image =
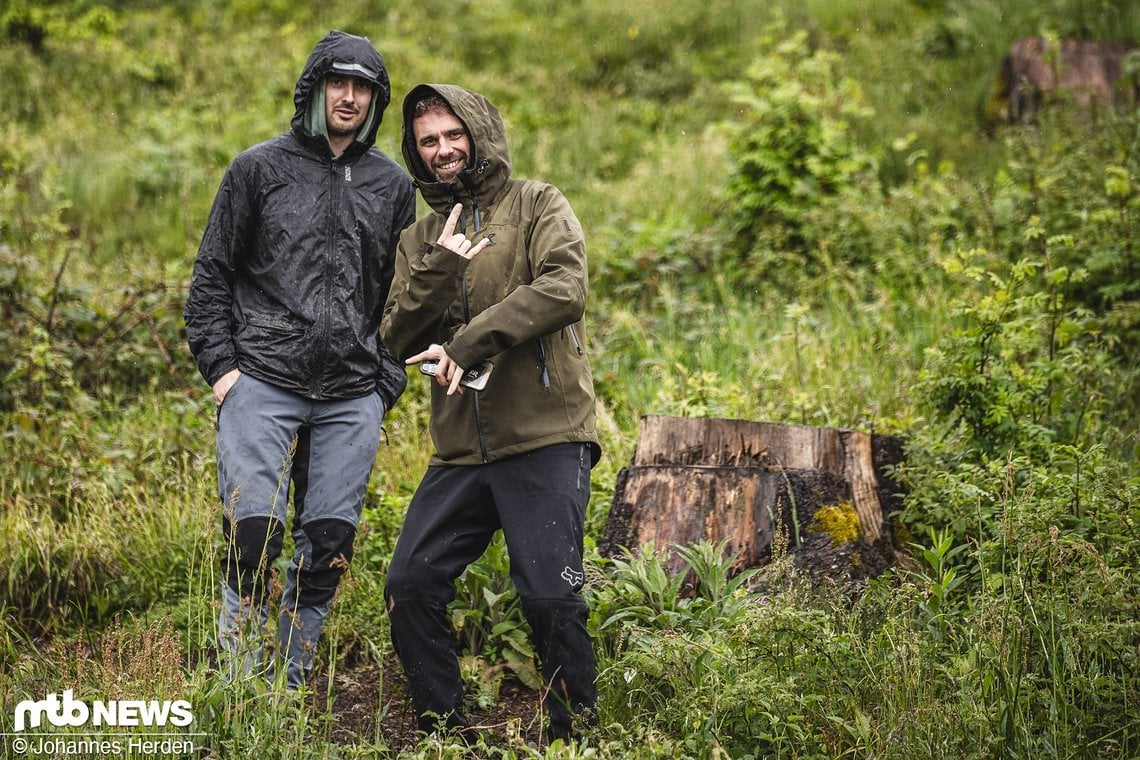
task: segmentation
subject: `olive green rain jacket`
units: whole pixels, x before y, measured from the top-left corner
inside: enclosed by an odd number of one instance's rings
[[[582,227],[561,191],[548,184],[510,178],[511,163],[503,122],[496,107],[480,95],[452,85],[418,85],[404,100],[402,152],[406,163],[432,213],[403,231],[398,248],[395,275],[380,328],[383,341],[401,361],[437,342],[464,369],[489,359],[495,366],[485,389],[450,396],[432,380],[431,434],[435,448],[431,465],[465,465],[486,463],[556,443],[583,442],[590,444],[594,463],[600,454],[595,425],[595,399],[583,320],[588,286],[586,247]],[[421,161],[414,142],[411,111],[415,103],[431,91],[443,98],[467,127],[473,150],[460,187],[439,183]],[[485,237],[493,241],[470,261],[436,244],[451,209],[457,201],[464,206],[461,228],[474,244]]]

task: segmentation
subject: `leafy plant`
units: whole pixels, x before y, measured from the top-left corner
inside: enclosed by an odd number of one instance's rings
[[[1044,135],[1020,131],[1009,138],[1012,157],[999,179],[994,201],[995,220],[1008,231],[1001,242],[1011,259],[1030,256],[1047,263],[1051,270],[1069,272],[1069,276],[1051,285],[1068,303],[1085,307],[1105,320],[1106,332],[1122,341],[1121,352],[1134,358],[1140,350],[1140,251],[1134,242],[1140,230],[1140,160],[1134,147],[1140,138],[1140,127],[1134,118],[1106,113],[1093,127],[1081,123],[1073,116],[1062,113],[1048,117],[1056,126]],[[1073,150],[1079,140],[1082,150]],[[1048,134],[1060,135],[1049,140]]]
[[[608,560],[611,566],[603,583],[591,592],[591,618],[596,630],[611,642],[615,632],[643,629],[646,636],[652,639],[654,629],[708,629],[727,623],[746,606],[749,596],[746,584],[756,570],[733,571],[736,556],[726,552],[727,542],[715,545],[704,540],[689,546],[672,547],[680,561],[680,569],[671,569],[668,558],[649,543],[635,553],[626,550],[626,557]]]
[[[957,616],[961,608],[954,591],[965,581],[955,564],[955,557],[964,551],[965,545],[953,545],[953,539],[948,530],[935,531],[932,527],[929,534],[930,546],[911,545],[925,566],[924,574],[927,598],[918,608],[926,618],[928,629],[937,641],[944,641],[950,628],[949,621]]]
[[[457,596],[449,606],[452,623],[457,632],[461,651],[476,659],[491,663],[501,663],[519,680],[532,688],[540,688],[542,683],[528,625],[522,612],[521,601],[510,580],[508,555],[500,533],[479,560],[468,567],[457,583]],[[472,662],[468,672],[484,680],[498,679],[497,668],[476,667]]]
[[[762,42],[763,53],[749,66],[746,79],[733,87],[734,99],[741,109],[741,118],[730,127],[730,147],[735,163],[726,187],[738,240],[737,248],[755,282],[774,277],[778,282],[791,282],[803,268],[814,274],[822,264],[808,240],[804,214],[824,198],[855,187],[874,174],[874,160],[855,143],[849,123],[872,116],[855,82],[838,74],[840,58],[827,50],[810,48],[806,31],[791,31],[775,23]]]

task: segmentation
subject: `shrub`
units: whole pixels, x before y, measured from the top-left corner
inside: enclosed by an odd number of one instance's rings
[[[1132,444],[1114,434],[1115,422],[1129,411],[1115,402],[1133,381],[1111,350],[1113,343],[1102,336],[1098,322],[1086,309],[1067,305],[1058,290],[1070,275],[1066,269],[1047,269],[1040,261],[1024,260],[1004,268],[979,249],[947,260],[947,270],[977,286],[957,304],[957,320],[929,352],[919,378],[919,391],[929,404],[932,417],[930,428],[915,431],[906,468],[915,481],[904,518],[918,535],[933,527],[950,527],[955,538],[992,536],[999,518],[991,489],[1001,483],[1007,461],[1022,458],[1037,465],[1065,462],[1055,456],[1061,445],[1083,449],[1102,441],[1122,448]]]
[[[726,189],[739,254],[755,280],[773,277],[779,282],[795,282],[799,272],[818,273],[822,265],[809,241],[805,214],[824,199],[873,180],[875,161],[856,145],[850,128],[851,121],[869,118],[871,113],[854,81],[839,74],[839,56],[822,49],[810,50],[805,31],[790,32],[776,23],[762,41],[762,54],[748,68],[746,80],[733,85],[732,92],[740,110],[740,120],[729,126],[731,154],[734,162]]]
[[[1001,247],[1012,260],[1031,255],[1056,270],[1065,269],[1073,275],[1061,282],[1061,294],[1073,304],[1084,306],[1106,319],[1104,328],[1122,341],[1120,351],[1136,360],[1140,347],[1140,249],[1135,242],[1140,235],[1140,152],[1134,148],[1140,137],[1140,121],[1130,116],[1104,115],[1094,125],[1083,124],[1062,113],[1050,119],[1044,130],[1015,132],[1009,139],[1012,158],[997,178],[993,209]]]
[[[4,316],[0,329],[0,412],[29,407],[60,408],[83,402],[83,396],[112,393],[132,394],[144,389],[183,389],[194,373],[181,336],[182,289],[142,278],[114,293],[100,293],[86,285],[71,286],[69,267],[83,267],[86,256],[85,243],[63,219],[68,203],[62,198],[51,171],[41,177],[32,172],[14,152],[0,155],[6,170],[0,186],[0,311]]]

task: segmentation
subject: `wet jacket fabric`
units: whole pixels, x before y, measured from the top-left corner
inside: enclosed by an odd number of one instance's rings
[[[333,31],[317,44],[297,80],[294,113],[289,132],[249,148],[234,159],[224,176],[214,202],[196,260],[184,314],[188,341],[202,375],[211,384],[233,368],[312,399],[349,399],[377,391],[390,409],[406,386],[406,370],[379,341],[378,327],[393,275],[395,251],[400,232],[415,219],[415,194],[409,175],[396,162],[373,145],[377,130],[390,97],[390,85],[381,57],[367,39]],[[324,134],[314,134],[305,126],[309,106],[324,109],[322,79],[335,68],[361,76],[360,71],[372,73],[374,116],[341,156],[334,157]]]
[[[431,381],[433,465],[465,465],[489,462],[557,443],[588,442],[595,463],[600,452],[595,427],[595,396],[586,349],[585,308],[588,280],[586,248],[582,227],[562,192],[549,184],[510,178],[511,162],[502,120],[495,106],[478,94],[451,85],[419,85],[404,99],[403,157],[432,212],[403,232],[398,249],[396,272],[380,329],[385,342],[401,360],[438,343],[464,369],[488,359],[495,365],[485,390],[450,396],[436,383]],[[445,99],[468,129],[472,151],[461,189],[437,182],[419,157],[412,131],[412,110],[427,88]],[[464,204],[462,225],[473,244],[487,236],[493,241],[470,261],[435,243],[455,202]]]

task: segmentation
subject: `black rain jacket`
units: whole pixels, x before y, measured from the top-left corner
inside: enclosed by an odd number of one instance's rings
[[[317,43],[297,82],[291,131],[242,152],[227,169],[215,199],[195,263],[184,314],[189,346],[206,381],[211,384],[233,368],[314,400],[358,398],[377,390],[390,410],[408,382],[405,369],[380,342],[378,328],[394,270],[394,254],[401,231],[415,220],[415,196],[410,177],[397,163],[374,146],[377,129],[390,98],[390,84],[380,54],[367,39],[334,30]],[[375,116],[368,128],[340,157],[334,158],[325,136],[312,134],[305,127],[310,96],[335,64],[357,64],[374,73]]]

